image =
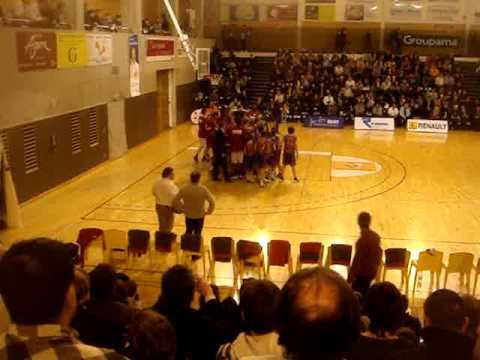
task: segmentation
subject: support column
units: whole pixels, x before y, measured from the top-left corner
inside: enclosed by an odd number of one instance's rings
[[[132,32],[140,34],[142,33],[142,16],[143,0],[121,0],[121,13],[122,19]]]
[[[73,21],[73,29],[77,30],[78,31],[84,31],[84,8],[85,0],[77,0],[75,1],[74,1],[72,6],[71,11],[73,11],[72,17]]]

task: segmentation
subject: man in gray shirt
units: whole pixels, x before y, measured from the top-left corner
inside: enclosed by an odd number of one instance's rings
[[[185,214],[186,228],[186,234],[192,234],[201,235],[203,228],[205,215],[212,214],[215,208],[215,201],[212,195],[208,189],[200,183],[201,174],[195,171],[190,174],[191,183],[182,187],[176,196],[173,201],[173,206],[177,211]],[[206,210],[206,203],[208,203],[208,206]]]

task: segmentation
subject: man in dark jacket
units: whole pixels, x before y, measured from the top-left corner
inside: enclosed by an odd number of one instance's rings
[[[348,282],[352,284],[353,290],[359,292],[365,297],[372,281],[376,277],[381,262],[382,252],[380,244],[380,236],[375,232],[370,229],[371,219],[371,215],[366,212],[361,212],[358,217],[358,224],[361,231],[361,235],[355,246],[355,254],[348,278]]]
[[[465,334],[468,327],[467,312],[463,299],[456,293],[450,290],[442,289],[431,294],[424,303],[425,326],[421,333],[423,344],[420,353],[420,360],[469,360],[473,358],[474,341]]]
[[[213,169],[212,173],[214,181],[218,181],[220,172],[221,170],[223,173],[223,177],[225,181],[231,182],[228,171],[227,144],[227,138],[224,130],[220,125],[215,129],[214,135],[213,152],[214,156],[213,163]]]

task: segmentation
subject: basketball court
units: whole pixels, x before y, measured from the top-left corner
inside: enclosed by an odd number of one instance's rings
[[[358,236],[356,217],[361,210],[373,214],[373,227],[382,237],[382,247],[407,247],[415,260],[419,251],[433,248],[445,252],[444,263],[449,253],[463,251],[479,254],[480,215],[478,208],[480,201],[480,141],[480,133],[458,131],[447,134],[417,134],[399,130],[392,132],[358,131],[353,129],[335,130],[296,128],[299,139],[300,157],[298,164],[299,183],[294,182],[287,168],[285,182],[276,181],[262,189],[257,185],[239,181],[234,183],[212,182],[207,175],[209,167],[206,163],[195,164],[192,159],[197,143],[195,126],[184,124],[175,129],[167,130],[154,139],[136,148],[123,157],[106,163],[67,183],[22,205],[24,228],[4,232],[7,242],[34,236],[50,236],[66,241],[75,241],[80,228],[95,226],[105,229],[145,229],[154,232],[157,228],[151,186],[166,165],[175,167],[178,185],[187,182],[189,173],[197,167],[204,175],[202,181],[212,190],[217,202],[216,212],[206,219],[204,234],[207,245],[212,236],[230,236],[237,240],[243,239],[260,241],[264,248],[270,239],[290,240],[295,263],[300,241],[321,241],[326,247],[334,243],[354,244]],[[174,260],[169,258],[151,263],[144,260],[135,261],[128,269],[138,280],[147,296],[152,298],[157,295],[161,273]],[[231,267],[219,264],[216,268],[218,285],[232,285]],[[289,276],[283,268],[272,272],[272,280],[281,283]],[[178,235],[184,231],[184,218],[177,215],[174,230]],[[102,260],[100,243],[89,258],[92,263]],[[461,291],[458,277],[450,276],[448,287]],[[427,277],[419,287],[419,297],[424,297],[430,283]],[[391,272],[387,278],[399,284],[400,276]],[[197,266],[198,274],[202,275],[201,266]],[[283,124],[282,133],[287,130]]]

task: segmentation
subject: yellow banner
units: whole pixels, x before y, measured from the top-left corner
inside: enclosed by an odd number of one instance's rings
[[[87,65],[87,53],[86,38],[85,34],[71,33],[58,33],[57,36],[58,68],[71,68],[82,67]]]

